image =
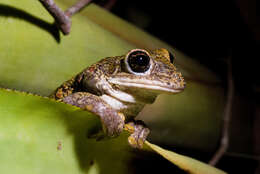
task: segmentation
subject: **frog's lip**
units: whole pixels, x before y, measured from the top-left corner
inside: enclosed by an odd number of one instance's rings
[[[156,91],[160,91],[172,93],[178,93],[184,90],[184,87],[176,87],[176,88],[164,85],[163,84],[158,82],[157,84],[152,83],[149,81],[144,80],[140,81],[139,79],[138,84],[135,80],[129,79],[118,79],[112,78],[114,79],[109,79],[109,82],[114,84],[116,85],[132,87],[147,89],[151,89]]]

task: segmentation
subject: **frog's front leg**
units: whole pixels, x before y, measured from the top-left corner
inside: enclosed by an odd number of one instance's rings
[[[110,137],[115,137],[117,136],[123,131],[125,118],[123,114],[119,112],[112,108],[98,96],[85,92],[78,92],[71,94],[63,99],[63,102],[79,107],[85,110],[87,110],[95,114],[100,117],[104,133]]]
[[[143,121],[139,120],[134,120],[130,122],[126,123],[124,129],[131,133],[132,134],[128,137],[128,141],[129,143],[132,147],[141,149],[142,148],[145,141],[147,137],[150,132],[150,131],[146,126]]]

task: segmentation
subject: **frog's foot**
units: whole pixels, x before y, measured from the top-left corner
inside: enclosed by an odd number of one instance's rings
[[[98,96],[85,92],[77,92],[68,96],[63,99],[63,102],[79,107],[85,110],[87,110],[93,113],[99,117],[101,121],[104,133],[108,136],[111,137],[115,137],[119,135],[123,130],[125,121],[125,116],[121,113],[112,108]]]
[[[139,121],[130,122],[124,125],[126,126],[123,128],[132,134],[128,137],[128,141],[129,143],[132,147],[141,149],[142,148],[145,141],[147,137],[150,132],[150,131],[145,125],[142,121],[138,120]]]
[[[120,134],[123,130],[125,122],[125,118],[123,114],[113,109],[107,109],[107,110],[104,116],[100,116],[102,124],[103,129],[106,136],[107,135],[109,137],[116,137],[120,135]]]

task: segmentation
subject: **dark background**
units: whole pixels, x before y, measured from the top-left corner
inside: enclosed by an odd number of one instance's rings
[[[260,90],[259,86],[260,82],[259,77],[260,64],[258,63],[259,55],[260,27],[260,17],[257,5],[255,0],[221,0],[201,1],[185,0],[161,1],[115,0],[105,1],[100,0],[96,2],[118,16],[134,24],[178,49],[207,67],[218,75],[222,80],[224,89],[227,89],[227,60],[230,55],[232,62],[232,72],[235,85],[235,102],[237,106],[242,106],[238,111],[234,106],[231,123],[231,132],[235,132],[232,136],[241,136],[237,132],[246,132],[251,142],[245,142],[247,149],[237,150],[237,153],[232,155],[227,153],[216,166],[230,173],[260,173],[260,168],[259,164],[260,156],[260,123],[259,94]],[[138,169],[138,173],[147,173],[148,171],[159,172],[160,167],[156,169],[150,164],[166,164],[157,160],[155,156],[150,158],[138,159],[133,163]],[[205,161],[210,160],[210,154],[194,151],[190,152],[190,149],[176,149],[178,151]],[[149,163],[151,168],[142,168],[143,161]],[[241,108],[244,112],[238,116],[233,113],[240,112]],[[231,145],[227,151],[236,151]],[[163,167],[172,171],[172,165]],[[176,173],[183,173],[185,172],[176,169]]]

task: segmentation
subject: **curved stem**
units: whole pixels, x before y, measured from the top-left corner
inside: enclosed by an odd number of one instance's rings
[[[88,4],[92,1],[90,0],[79,0],[76,4],[69,8],[64,12],[57,6],[53,0],[39,0],[40,2],[54,18],[57,25],[64,35],[68,35],[70,32],[71,26],[71,22],[70,17],[74,14],[78,12]]]
[[[224,112],[223,119],[223,124],[221,138],[220,147],[209,162],[210,165],[216,165],[217,163],[221,158],[227,150],[227,149],[229,145],[229,128],[232,112],[232,106],[234,95],[234,85],[232,73],[232,70],[231,55],[228,59],[228,75],[227,73],[228,79],[228,91],[227,100]]]

